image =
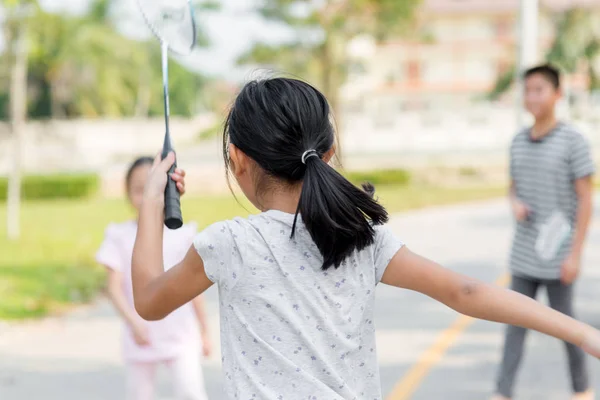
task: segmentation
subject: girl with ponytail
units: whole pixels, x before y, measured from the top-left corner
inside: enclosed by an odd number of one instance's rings
[[[295,79],[276,78],[247,83],[237,97],[226,120],[223,141],[223,152],[228,174],[234,177],[244,194],[262,213],[254,216],[216,223],[198,234],[183,261],[165,273],[162,265],[163,193],[167,178],[183,181],[182,174],[168,178],[167,172],[174,161],[173,153],[162,161],[157,157],[148,179],[141,209],[133,258],[132,278],[136,310],[145,320],[161,319],[214,284],[218,285],[220,298],[222,357],[227,399],[382,399],[375,346],[374,307],[375,286],[381,283],[418,291],[439,300],[459,312],[478,318],[522,326],[552,335],[580,346],[594,355],[600,354],[599,332],[589,326],[554,311],[527,297],[467,278],[413,253],[385,226],[388,216],[384,207],[374,200],[372,187],[357,188],[328,164],[335,152],[334,135],[328,102],[318,90],[306,83]]]

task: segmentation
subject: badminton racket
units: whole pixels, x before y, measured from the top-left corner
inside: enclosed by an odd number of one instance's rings
[[[137,0],[137,3],[146,23],[152,32],[159,40],[161,47],[162,73],[165,123],[165,133],[162,151],[161,155],[163,159],[172,151],[174,152],[169,127],[169,114],[168,57],[169,51],[182,55],[190,54],[196,43],[196,28],[192,6],[189,0]],[[180,201],[180,196],[175,183],[170,177],[177,166],[176,161],[169,171],[169,176],[165,190],[165,195],[164,223],[170,229],[176,229],[182,226],[183,222]]]

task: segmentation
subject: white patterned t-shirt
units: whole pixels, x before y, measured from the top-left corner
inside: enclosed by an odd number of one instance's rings
[[[403,245],[386,227],[376,227],[375,243],[362,251],[353,253],[338,269],[321,270],[323,259],[299,217],[295,237],[290,239],[294,215],[273,210],[245,219],[240,218],[213,224],[195,237],[194,245],[202,259],[207,276],[218,285],[220,301],[222,357],[227,399],[256,400],[342,400],[378,400],[382,398],[376,353],[374,317],[374,291],[391,259]]]

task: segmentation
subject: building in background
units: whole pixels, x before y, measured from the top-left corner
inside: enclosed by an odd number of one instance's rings
[[[386,117],[405,111],[420,110],[432,110],[469,107],[486,96],[494,86],[499,76],[511,71],[516,61],[518,41],[518,20],[519,0],[424,0],[419,12],[417,33],[410,39],[391,40],[382,44],[375,44],[368,38],[358,38],[350,48],[350,56],[353,60],[349,78],[343,89],[346,110],[355,113],[365,113],[379,116],[383,124]],[[540,0],[539,35],[539,59],[543,60],[545,54],[553,42],[555,31],[554,16],[570,7],[585,7],[594,12],[600,12],[600,0]],[[570,77],[570,89],[574,92],[587,89],[586,73]],[[512,98],[505,95],[501,102],[510,103]]]

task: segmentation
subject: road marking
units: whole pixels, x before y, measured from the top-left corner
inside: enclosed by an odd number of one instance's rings
[[[425,351],[421,355],[418,360],[400,380],[387,398],[387,400],[409,400],[431,369],[439,363],[445,354],[455,343],[460,336],[476,319],[462,315],[455,320],[451,326],[446,329],[440,334],[435,342]],[[495,284],[499,286],[506,286],[510,280],[510,274],[505,274],[496,280]]]

